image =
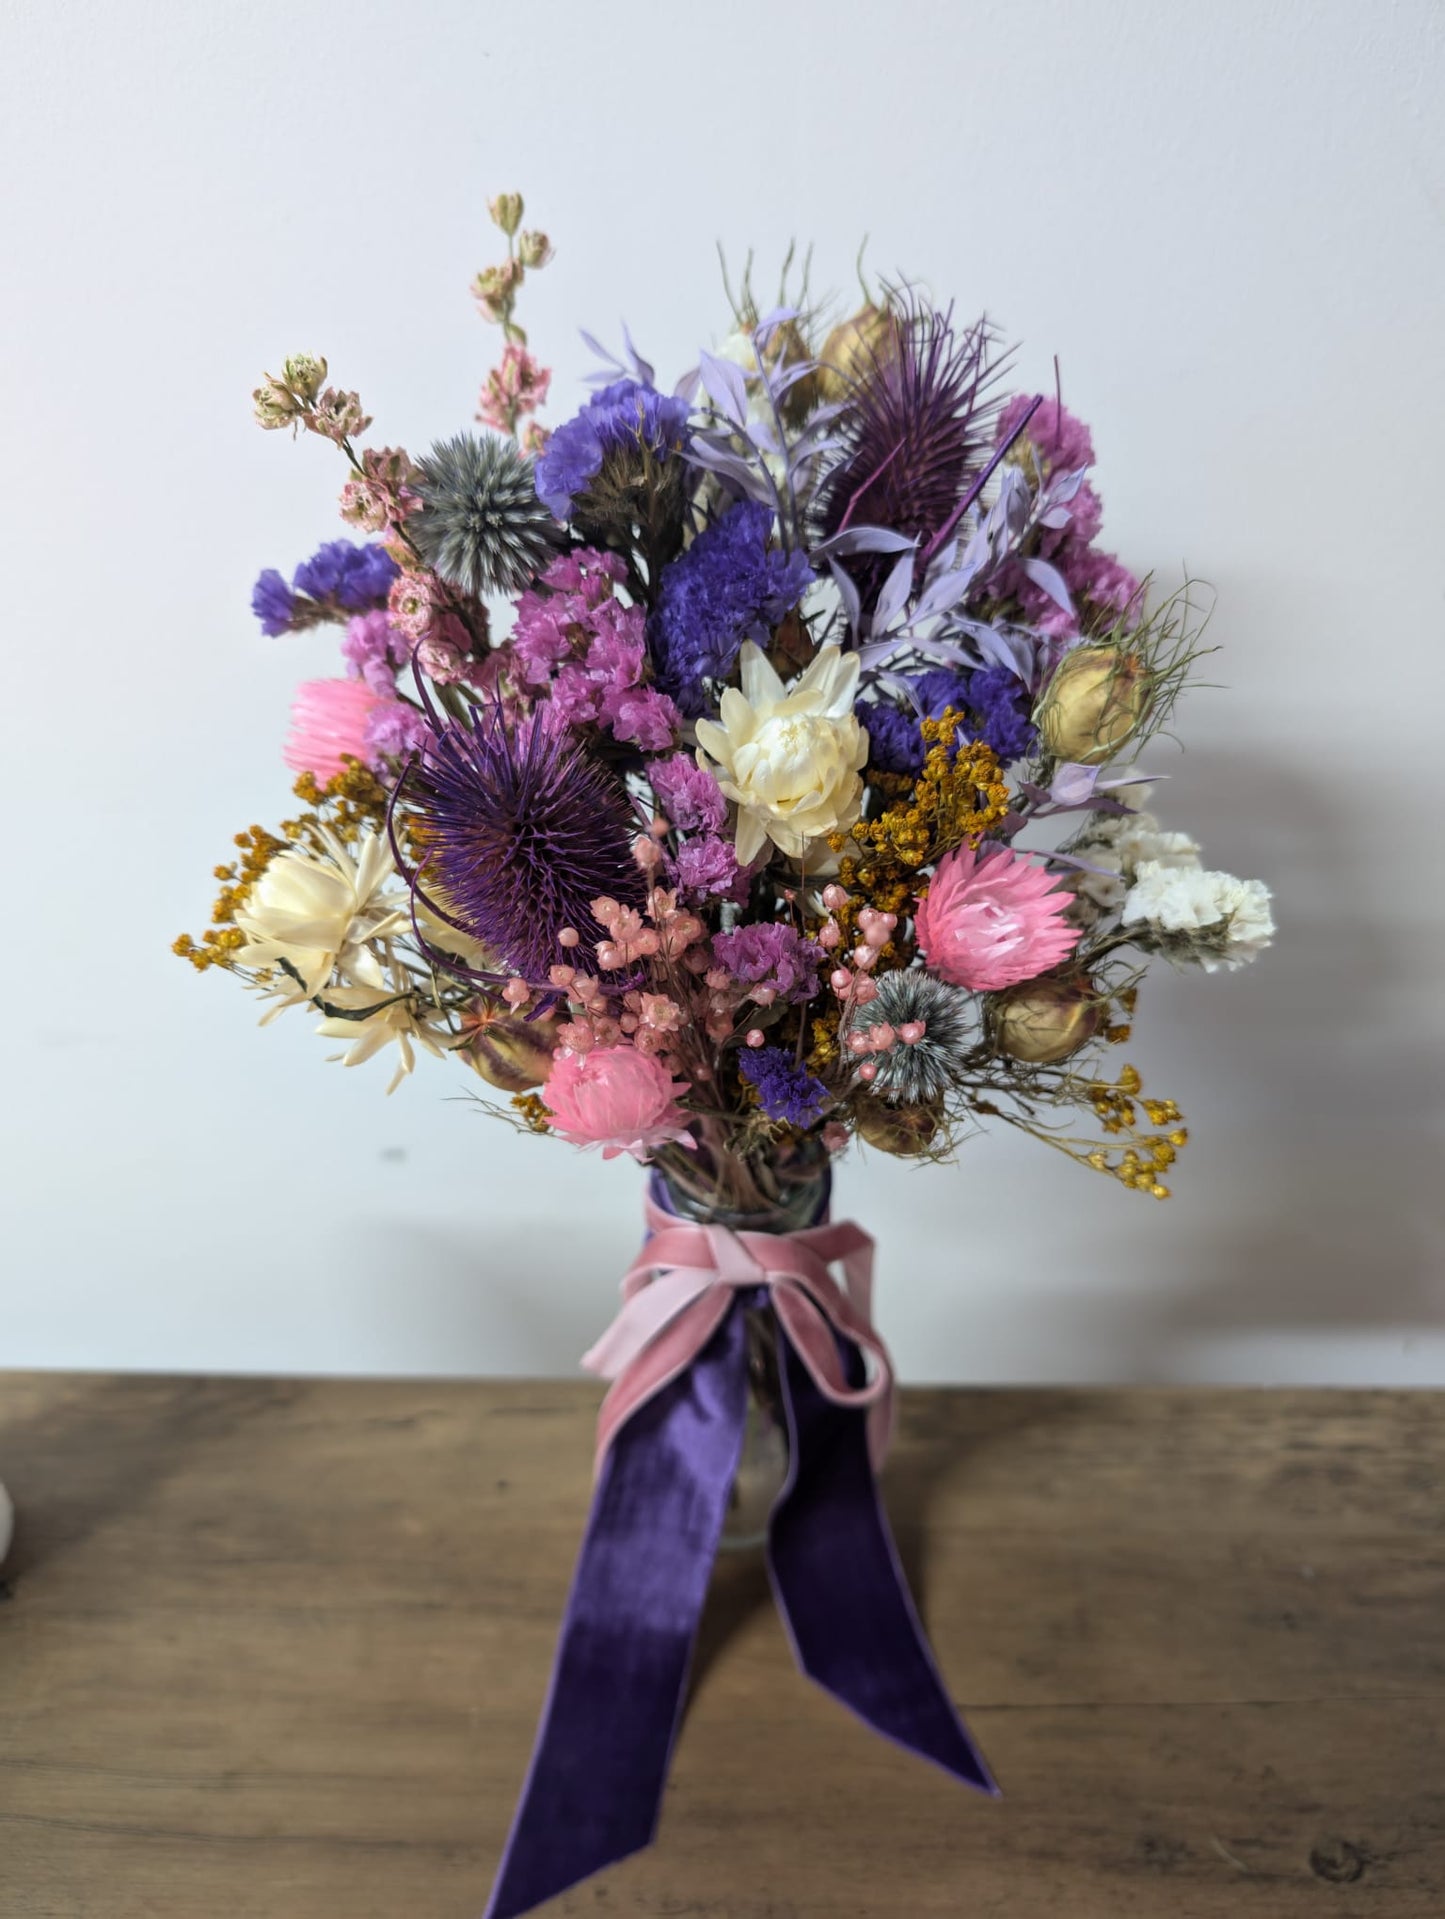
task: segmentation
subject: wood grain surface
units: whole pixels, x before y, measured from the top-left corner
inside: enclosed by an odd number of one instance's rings
[[[885,1486],[901,1549],[949,1682],[1001,1778],[1006,1798],[991,1805],[868,1734],[793,1671],[756,1561],[720,1564],[657,1846],[546,1908],[560,1916],[691,1915],[698,1919],[1131,1919],[1365,1919],[1445,1916],[1445,1396],[1406,1393],[910,1391]],[[593,1389],[562,1384],[311,1382],[0,1375],[0,1466],[20,1513],[0,1610],[0,1913],[7,1919],[470,1919],[481,1910],[523,1775],[588,1495]]]

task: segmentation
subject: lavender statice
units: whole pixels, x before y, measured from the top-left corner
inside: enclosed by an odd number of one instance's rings
[[[364,740],[369,764],[375,765],[378,759],[391,758],[403,761],[414,752],[431,744],[434,737],[425,713],[409,702],[395,697],[379,699],[367,715],[364,725]]]
[[[554,430],[536,465],[535,481],[537,495],[559,522],[569,517],[576,497],[587,491],[609,452],[616,450],[629,454],[644,450],[664,456],[679,449],[687,439],[688,403],[630,378],[615,381],[595,394],[573,418]]]
[[[819,990],[818,969],[825,956],[822,946],[805,938],[784,921],[748,924],[714,937],[712,948],[714,959],[738,982],[748,985],[754,998],[766,1003],[779,998],[797,1004],[813,999]]]
[[[771,631],[800,600],[815,576],[802,551],[785,552],[770,546],[774,515],[770,506],[743,500],[731,506],[721,519],[698,535],[686,552],[662,573],[658,602],[649,625],[649,644],[658,681],[688,717],[699,717],[709,706],[708,682],[724,682],[732,672],[743,644],[749,638],[766,645]]]
[[[821,1114],[830,1098],[824,1084],[803,1067],[794,1063],[792,1056],[780,1047],[764,1046],[756,1049],[745,1049],[737,1055],[738,1070],[742,1078],[755,1088],[761,1109],[768,1118],[803,1128],[810,1126]]]
[[[265,569],[259,576],[252,591],[252,608],[267,636],[303,630],[323,622],[346,620],[350,615],[385,605],[399,568],[380,545],[359,545],[343,539],[323,544],[310,558],[296,567],[290,587],[276,569]]]
[[[631,855],[632,829],[624,793],[613,777],[545,712],[511,724],[496,704],[475,706],[468,718],[441,726],[399,788],[400,802],[415,823],[426,855],[408,877],[417,892],[439,915],[485,947],[503,965],[537,984],[545,984],[553,964],[590,965],[586,946],[566,950],[557,938],[562,930],[592,925],[591,903],[601,895],[640,908],[644,895],[643,875]]]
[[[745,903],[751,886],[750,870],[739,866],[732,840],[713,834],[704,834],[683,841],[669,863],[671,877],[681,892],[691,901],[700,905],[716,900],[729,900],[738,905]]]

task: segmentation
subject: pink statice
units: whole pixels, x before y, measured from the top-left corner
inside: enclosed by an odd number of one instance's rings
[[[645,684],[647,657],[644,610],[617,598],[616,589],[626,572],[619,557],[582,547],[553,561],[537,587],[519,595],[510,645],[518,676],[526,687],[546,692],[551,709],[573,727],[601,726],[620,741],[660,753],[675,745],[683,720],[668,696]]]
[[[779,998],[798,1004],[814,998],[819,990],[819,968],[825,957],[823,946],[805,938],[783,920],[743,925],[731,932],[715,935],[712,944],[713,960],[758,1003],[766,1005]]]
[[[1081,932],[1063,918],[1074,896],[1057,890],[1057,879],[1025,856],[1000,848],[981,855],[967,844],[940,860],[926,896],[919,900],[915,914],[916,939],[929,971],[944,981],[976,991],[997,991],[1034,978],[1054,967],[1074,950]]]
[[[634,686],[610,689],[603,699],[600,712],[604,722],[618,742],[634,744],[645,753],[663,753],[675,745],[684,723],[682,715],[670,697],[653,686]]]
[[[435,743],[432,730],[423,712],[408,701],[392,697],[384,697],[377,700],[366,719],[364,730],[365,759],[374,767],[384,759],[406,759],[414,752]]]
[[[510,341],[504,348],[499,366],[488,374],[479,402],[477,420],[503,433],[515,434],[519,420],[533,413],[546,401],[552,375],[525,348]]]
[[[727,819],[727,802],[714,775],[685,754],[680,753],[671,757],[654,761],[647,770],[655,798],[672,825],[683,832],[719,832]]]
[[[740,905],[746,903],[751,881],[751,870],[739,866],[732,839],[712,834],[683,839],[671,861],[672,874],[679,889],[699,904],[713,898],[728,900]]]
[[[408,664],[412,646],[393,626],[386,610],[377,609],[351,617],[339,647],[352,677],[362,679],[382,698],[393,695],[397,670]]]
[[[282,750],[285,763],[295,772],[308,772],[324,783],[342,772],[347,758],[368,762],[367,726],[378,701],[376,693],[362,680],[326,679],[304,683],[298,688],[291,710],[291,728]]]
[[[1045,399],[1034,413],[1024,434],[1035,449],[1047,473],[1068,473],[1094,465],[1095,455],[1090,428],[1055,399]],[[1030,406],[1032,396],[1022,392],[1011,399],[1000,414],[994,440],[997,445],[1005,444]]]
[[[594,1046],[580,1054],[564,1048],[555,1055],[551,1072],[541,1090],[541,1100],[552,1116],[551,1127],[558,1135],[583,1148],[600,1147],[605,1160],[627,1153],[640,1160],[660,1145],[671,1142],[691,1144],[687,1131],[688,1117],[676,1100],[690,1089],[686,1082],[675,1080],[657,1056],[630,1045]]]

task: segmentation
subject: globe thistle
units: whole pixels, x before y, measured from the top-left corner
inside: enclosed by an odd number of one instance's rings
[[[875,1096],[909,1106],[937,1103],[955,1086],[967,1068],[981,1032],[975,997],[920,970],[896,970],[876,976],[877,996],[851,1015],[850,1029],[864,1031],[885,1023],[897,1030],[912,1022],[924,1025],[924,1035],[911,1045],[899,1040],[887,1051],[869,1055],[878,1067],[870,1089]]]
[[[533,464],[512,442],[495,435],[480,437],[464,432],[435,445],[419,463],[416,490],[423,505],[407,527],[423,560],[447,583],[473,598],[489,592],[512,593],[530,584],[557,551],[556,523],[537,497]]]
[[[554,963],[588,967],[588,945],[565,949],[558,937],[564,928],[584,929],[594,924],[590,903],[601,895],[641,908],[645,891],[643,876],[631,853],[632,831],[622,788],[570,733],[548,724],[545,713],[511,724],[496,704],[477,705],[466,720],[445,722],[435,710],[429,714],[437,733],[402,779],[397,796],[423,854],[408,878],[421,902],[481,945],[506,967],[541,986]]]

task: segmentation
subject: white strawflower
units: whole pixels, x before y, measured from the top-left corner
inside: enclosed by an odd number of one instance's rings
[[[1123,903],[1122,924],[1143,929],[1136,942],[1212,971],[1222,966],[1233,970],[1258,956],[1270,943],[1275,931],[1269,890],[1260,882],[1194,866],[1170,866],[1159,860],[1144,860],[1138,865],[1133,883]]]
[[[824,645],[803,675],[786,687],[759,647],[748,641],[740,655],[741,690],[726,688],[720,702],[720,724],[703,718],[695,723],[699,745],[714,761],[721,791],[737,805],[736,853],[740,865],[754,860],[769,838],[788,858],[799,859],[827,835],[848,829],[860,816],[862,789],[861,770],[868,756],[868,736],[852,712],[859,681],[859,659],[834,644]]]
[[[305,995],[311,997],[338,971],[361,984],[379,988],[385,981],[371,943],[408,923],[405,896],[385,890],[397,874],[386,835],[365,831],[353,851],[328,828],[321,827],[322,853],[294,846],[275,856],[236,915],[236,923],[249,939],[237,953],[236,963],[260,971],[283,963],[294,972]]]

